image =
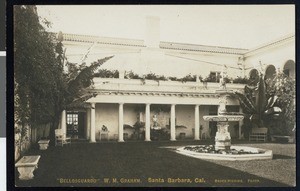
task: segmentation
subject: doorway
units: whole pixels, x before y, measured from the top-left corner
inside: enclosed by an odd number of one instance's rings
[[[83,138],[84,138],[84,132],[85,116],[85,112],[73,111],[68,111],[67,114],[67,136],[69,136],[74,139]]]

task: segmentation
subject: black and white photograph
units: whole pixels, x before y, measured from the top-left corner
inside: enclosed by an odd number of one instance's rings
[[[178,5],[20,5],[13,5],[13,61],[14,113],[14,161],[14,187],[296,187],[296,79],[295,4]]]

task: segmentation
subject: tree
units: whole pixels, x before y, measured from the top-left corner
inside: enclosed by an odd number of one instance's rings
[[[15,109],[15,124],[18,126],[16,134],[19,130],[21,133],[21,140],[30,125],[31,129],[40,124],[49,122],[54,114],[55,104],[54,96],[58,89],[58,83],[53,83],[61,74],[61,66],[56,62],[54,49],[53,38],[44,28],[40,23],[37,15],[35,6],[14,6],[14,73],[15,101],[14,105]]]
[[[293,134],[293,131],[295,131],[296,124],[296,105],[295,107],[296,90],[295,92],[296,86],[295,79],[288,76],[283,73],[278,73],[273,79],[269,80],[267,80],[268,89],[267,94],[271,96],[276,96],[279,107],[282,109],[282,114],[278,120],[274,121],[273,122],[271,132],[272,130],[274,134],[285,135],[289,135]]]
[[[63,47],[62,43],[63,39],[61,33],[57,41],[52,34],[47,32],[40,22],[40,19],[37,14],[35,6],[27,5],[14,6],[14,63],[15,91],[15,124],[21,125],[21,131],[25,130],[27,125],[33,128],[41,124],[51,123],[50,138],[54,141],[54,129],[58,127],[61,111],[69,107],[81,106],[86,100],[95,95],[88,89],[92,86],[94,71],[111,57],[107,57],[92,63],[89,67],[82,63],[79,67],[75,66],[75,70],[65,73],[64,70],[64,60]],[[45,23],[49,26],[49,21]]]

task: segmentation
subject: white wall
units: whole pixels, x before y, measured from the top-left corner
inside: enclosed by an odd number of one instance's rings
[[[194,115],[195,110],[195,106],[185,105],[176,105],[175,110],[176,108],[175,114],[176,112],[176,124],[177,126],[182,125],[187,127],[187,129],[181,128],[176,128],[176,136],[177,136],[181,133],[185,133],[186,135],[184,136],[191,138],[193,138],[193,129],[195,125],[195,113]]]
[[[95,124],[96,140],[98,140],[100,135],[100,133],[99,135],[102,125],[108,126],[107,127],[109,131],[109,137],[110,139],[113,138],[114,134],[118,135],[118,106],[119,108],[118,104],[96,104],[95,115]]]
[[[195,75],[197,74],[203,77],[207,77],[210,71],[217,71],[221,72],[223,63],[228,66],[238,67],[237,64],[239,55],[233,55],[217,53],[210,53],[190,51],[179,50],[157,49],[153,48],[129,47],[113,45],[107,45],[99,44],[92,49],[86,60],[86,63],[90,63],[97,60],[105,57],[115,55],[112,59],[106,62],[101,68],[105,69],[125,71],[132,71],[140,75],[147,74],[151,72],[160,75],[179,77],[185,76],[189,74]],[[68,58],[68,61],[78,63],[80,59],[87,51],[92,44],[91,43],[73,42],[67,42],[64,44],[67,49],[66,54]],[[242,70],[236,69],[228,68],[227,72],[229,77],[242,76]],[[215,64],[208,64],[213,63]]]
[[[246,53],[245,62],[245,67],[248,69],[245,71],[247,76],[249,76],[249,72],[254,68],[260,68],[259,63],[260,63],[260,61],[263,66],[264,72],[268,66],[273,64],[278,72],[278,68],[282,71],[283,68],[285,63],[289,60],[291,60],[295,61],[295,41],[290,41],[290,42],[277,46],[270,47],[261,51],[257,51],[253,54],[249,54],[249,57]]]
[[[0,161],[0,182],[1,182],[0,186],[0,190],[6,190],[6,138],[0,138],[0,154],[1,152]]]

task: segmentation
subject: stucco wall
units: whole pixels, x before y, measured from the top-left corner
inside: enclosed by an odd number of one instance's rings
[[[282,71],[283,68],[285,63],[289,60],[291,60],[295,61],[295,41],[292,41],[287,43],[280,46],[276,46],[265,49],[261,51],[258,51],[252,54],[246,55],[245,60],[245,68],[247,69],[245,72],[247,76],[249,76],[249,72],[254,68],[259,68],[260,70],[259,62],[260,64],[260,61],[263,66],[263,70],[265,71],[268,66],[271,65],[275,66],[276,70],[280,69]]]
[[[221,72],[223,63],[229,66],[238,67],[237,64],[239,55],[234,55],[218,53],[210,53],[190,51],[146,48],[134,47],[127,47],[114,45],[102,45],[102,44],[94,47],[86,60],[87,65],[92,62],[105,57],[115,55],[112,59],[107,62],[100,68],[123,71],[132,71],[140,75],[147,74],[151,72],[159,75],[179,77],[185,76],[189,74],[196,75],[200,75],[203,77],[207,77],[210,71],[217,71]],[[84,43],[79,43],[67,42],[63,45],[67,48],[66,54],[69,62],[79,63],[81,58],[92,44]],[[241,69],[228,68],[227,72],[229,77],[241,76],[243,74]]]
[[[95,124],[96,140],[98,140],[100,135],[100,132],[102,125],[108,126],[107,127],[109,131],[109,138],[111,138],[115,135],[113,134],[118,134],[118,104],[96,104],[95,113]]]

